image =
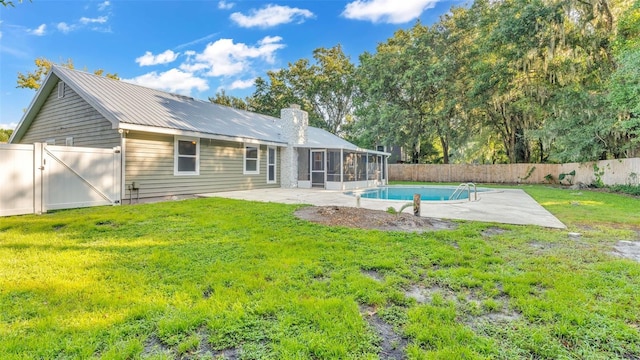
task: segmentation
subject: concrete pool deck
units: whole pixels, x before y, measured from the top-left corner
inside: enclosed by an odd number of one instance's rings
[[[421,216],[434,218],[490,222],[521,225],[535,225],[552,228],[565,229],[565,225],[522,190],[516,189],[498,189],[478,193],[479,201],[422,201],[421,206]],[[338,206],[357,207],[355,196],[345,194],[341,191],[332,191],[320,189],[267,189],[221,192],[214,193],[200,194],[201,197],[219,197],[255,201],[291,204],[307,204],[319,206]],[[360,207],[375,210],[385,210],[391,206],[397,209],[409,201],[395,201],[360,198]],[[410,213],[413,211],[411,207],[404,211]]]

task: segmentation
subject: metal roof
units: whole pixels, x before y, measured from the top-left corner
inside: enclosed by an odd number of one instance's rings
[[[181,95],[169,93],[121,81],[61,67],[54,67],[52,72],[68,85],[109,120],[120,127],[126,128],[125,124],[129,124],[147,127],[170,129],[191,132],[284,143],[280,136],[279,118],[236,109]]]
[[[281,135],[281,119],[274,117],[224,106],[186,96],[161,91],[80,71],[57,66],[53,66],[42,86],[31,103],[10,141],[19,141],[35,117],[47,96],[54,88],[59,78],[64,82],[103,116],[112,123],[114,129],[130,129],[161,133],[183,134],[208,138],[218,137],[238,141],[257,141],[284,145],[288,142]],[[338,148],[366,151],[337,136],[319,128],[308,127],[308,142],[297,147]]]
[[[296,145],[297,147],[310,148],[342,149],[363,152],[383,154],[388,154],[387,153],[371,150],[363,149],[331,133],[323,129],[312,127],[308,127],[307,137],[307,143],[300,145]]]

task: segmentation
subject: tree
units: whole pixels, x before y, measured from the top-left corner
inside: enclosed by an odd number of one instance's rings
[[[279,117],[280,109],[295,103],[301,105],[302,109],[309,113],[310,124],[324,128],[335,134],[343,133],[342,126],[350,121],[353,110],[353,99],[355,95],[355,86],[354,79],[355,67],[343,52],[341,46],[338,45],[328,49],[320,47],[312,52],[315,63],[311,64],[308,59],[301,59],[293,63],[289,63],[287,68],[267,72],[267,80],[261,77],[257,78],[255,83],[256,89],[254,93],[248,100],[250,105],[255,111]]]
[[[456,102],[464,92],[459,77],[463,63],[460,58],[448,57],[446,47],[452,47],[459,41],[452,24],[431,28],[424,26],[418,22],[409,31],[399,30],[385,43],[379,45],[375,54],[364,53],[360,58],[361,65],[358,70],[358,79],[361,93],[357,102],[358,123],[355,127],[361,139],[370,146],[381,143],[400,145],[411,150],[414,164],[424,159],[427,152],[439,148],[442,162],[449,163],[450,145],[457,136],[463,116],[462,109]]]
[[[213,103],[234,108],[244,110],[249,110],[249,104],[244,100],[240,98],[233,96],[227,95],[224,90],[222,90],[218,92],[217,91],[214,97],[209,97],[209,102]]]
[[[40,57],[35,60],[36,69],[34,71],[24,74],[20,72],[18,73],[17,86],[19,88],[29,88],[35,90],[39,89],[46,76],[50,71],[54,63],[44,57]],[[73,60],[69,59],[64,63],[57,64],[70,69],[74,69]],[[112,79],[119,80],[117,73],[106,73],[104,76]],[[99,69],[94,71],[95,75],[103,76],[105,70]]]
[[[15,7],[14,1],[8,0],[0,0],[0,4],[4,6],[5,7]],[[22,3],[22,0],[18,0],[18,3]]]
[[[607,85],[609,92],[607,98],[612,109],[617,115],[616,123],[628,141],[623,150],[627,151],[629,156],[637,156],[640,152],[640,100],[640,53],[640,1],[635,1],[634,5],[625,13],[619,21],[615,49],[617,67],[610,78]]]
[[[11,136],[13,132],[13,130],[11,129],[0,129],[0,143],[7,143]]]

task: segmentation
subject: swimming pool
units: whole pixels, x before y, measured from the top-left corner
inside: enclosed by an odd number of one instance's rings
[[[422,201],[449,201],[451,196],[455,191],[458,186],[437,186],[385,186],[372,189],[368,189],[361,191],[352,191],[345,193],[352,196],[359,195],[363,198],[387,200],[408,200],[412,201],[414,194],[419,193]],[[468,192],[465,188],[456,198],[460,200],[464,200],[468,199]],[[477,188],[478,192],[488,191],[490,189],[482,188]]]

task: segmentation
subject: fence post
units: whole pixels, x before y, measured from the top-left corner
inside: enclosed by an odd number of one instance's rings
[[[44,150],[47,143],[34,143],[33,156],[34,163],[33,164],[33,190],[34,212],[36,214],[41,214],[46,212],[46,207],[44,206],[45,192],[44,194],[45,188],[43,188],[45,172]]]

